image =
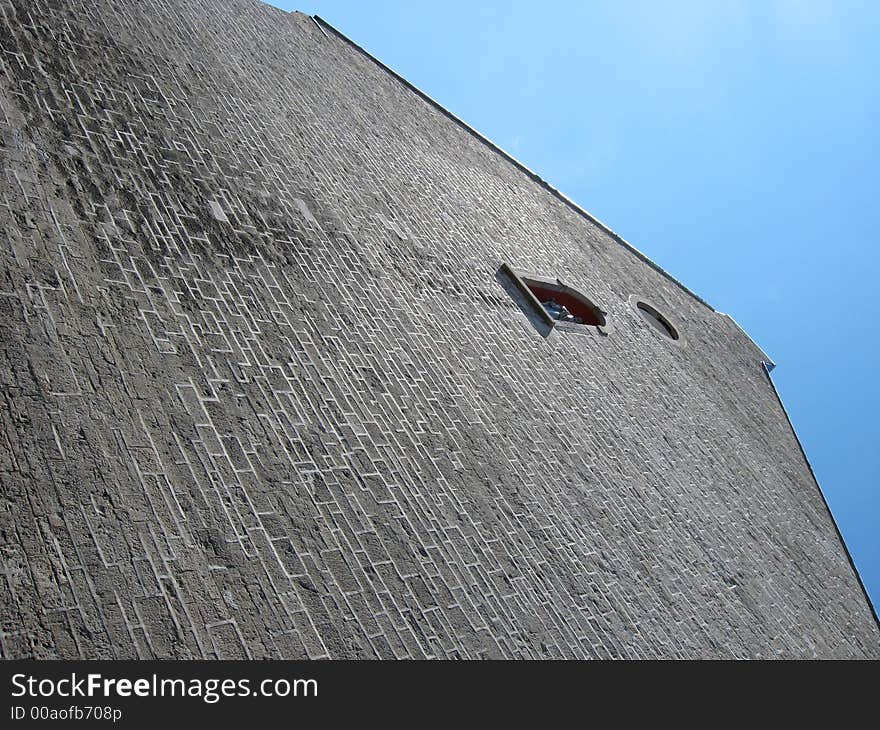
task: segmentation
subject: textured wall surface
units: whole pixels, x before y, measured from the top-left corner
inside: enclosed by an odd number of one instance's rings
[[[305,17],[244,0],[0,0],[0,498],[0,653],[9,657],[879,657],[878,628],[761,362],[763,355],[730,319],[707,308],[340,38]],[[495,277],[501,262],[576,286],[608,312],[610,332],[538,331]],[[653,302],[683,334],[676,344],[651,327],[629,305],[632,294]]]

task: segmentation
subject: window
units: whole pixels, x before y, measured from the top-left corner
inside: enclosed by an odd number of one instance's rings
[[[679,340],[679,336],[678,332],[669,321],[652,306],[643,301],[637,301],[635,306],[638,312],[642,317],[646,321],[660,333],[674,340]]]
[[[534,275],[520,274],[505,264],[498,270],[497,278],[540,332],[546,337],[553,328],[571,331],[585,331],[594,326],[602,334],[607,334],[606,313],[581,292],[557,280]]]
[[[554,320],[595,326],[603,326],[605,322],[604,314],[591,302],[577,291],[559,283],[549,283],[525,277],[521,277],[524,283],[545,310]]]

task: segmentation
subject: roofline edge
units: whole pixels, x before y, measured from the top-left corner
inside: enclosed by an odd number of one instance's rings
[[[760,352],[772,370],[776,365],[758,344],[731,316],[720,312],[705,300],[596,217],[549,183],[523,163],[454,114],[442,105],[333,26],[319,15],[311,17],[321,30],[325,28],[366,57],[456,124],[513,165],[579,215],[598,227],[629,252],[670,281],[695,300],[713,312],[729,318],[743,334]]]
[[[486,137],[443,106],[438,102],[349,38],[318,15],[312,17],[316,22],[353,47],[451,120],[491,149],[500,155],[577,213],[601,229],[631,253],[669,280],[698,302],[713,311],[718,311],[705,300],[665,270],[608,226],[568,197],[512,155]]]

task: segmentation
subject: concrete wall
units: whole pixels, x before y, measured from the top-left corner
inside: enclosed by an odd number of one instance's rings
[[[731,320],[706,307],[348,44],[306,17],[241,0],[0,0],[0,220],[5,235],[0,251],[0,648],[3,657],[879,657],[878,627],[761,363],[762,354]],[[539,332],[495,275],[501,263],[570,284],[608,312],[609,328]],[[682,334],[674,343],[637,314],[631,296],[650,301]]]

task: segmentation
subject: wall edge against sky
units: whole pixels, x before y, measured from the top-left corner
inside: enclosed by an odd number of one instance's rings
[[[322,32],[326,29],[359,52],[453,122],[510,163],[576,213],[598,227],[626,250],[679,288],[696,301],[714,312],[731,320],[735,325],[762,355],[765,361],[775,367],[776,363],[766,355],[764,349],[729,315],[722,313],[691,289],[616,232],[608,225],[567,196],[514,156],[492,141],[430,96],[343,33],[319,15],[310,16]]]
[[[761,366],[771,386],[774,395],[781,408],[813,482],[820,496],[858,584],[876,625],[880,629],[880,616],[877,612],[804,449],[786,408],[771,376],[771,372],[777,365],[764,350],[732,316],[716,309],[704,299],[587,210],[567,196],[515,157],[481,133],[332,25],[318,14],[311,17],[322,32],[326,29],[363,55],[465,131],[506,160],[576,213],[601,229],[626,250],[677,286],[693,299],[717,314],[730,320],[734,325],[762,355]]]
[[[880,630],[880,618],[861,576],[832,511],[805,451],[788,412],[771,376],[772,363],[762,361],[761,365],[773,393],[784,415],[812,480],[828,514],[837,536],[866,601],[867,605],[876,625]]]

